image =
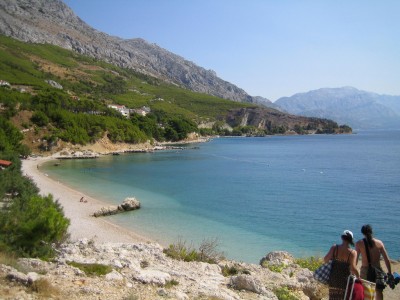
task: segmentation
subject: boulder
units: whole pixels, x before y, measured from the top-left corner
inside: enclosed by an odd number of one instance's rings
[[[246,275],[242,274],[237,276],[232,276],[230,280],[230,286],[237,290],[241,290],[250,291],[258,294],[262,294],[266,293],[266,290],[261,282],[256,278],[250,275]]]
[[[140,208],[140,203],[136,198],[132,197],[127,197],[123,202],[123,203],[117,206],[113,206],[103,207],[97,211],[93,213],[93,217],[107,216],[116,214],[129,211],[135,210]]]
[[[278,265],[282,264],[287,265],[293,264],[295,259],[289,252],[283,251],[274,251],[269,253],[259,261],[261,266],[266,260],[269,264],[274,265]]]
[[[13,270],[7,274],[6,277],[7,279],[11,281],[20,283],[26,285],[28,284],[28,276],[25,274],[16,270]]]
[[[103,207],[99,210],[93,213],[93,216],[96,217],[112,215],[116,214],[120,212],[118,208],[118,206],[109,206],[107,207]]]
[[[141,270],[137,275],[133,276],[133,279],[143,283],[146,284],[155,284],[160,286],[164,286],[167,282],[171,280],[171,278],[170,274],[158,270],[154,270],[146,269],[145,270]]]
[[[113,271],[107,274],[106,275],[105,277],[107,281],[122,281],[124,278],[122,274],[114,270]]]
[[[121,207],[123,211],[129,211],[133,210],[141,208],[140,207],[140,203],[135,197],[129,198],[130,197],[126,198],[120,206]]]
[[[38,273],[34,272],[29,272],[27,275],[28,284],[32,284],[40,278],[40,275]]]

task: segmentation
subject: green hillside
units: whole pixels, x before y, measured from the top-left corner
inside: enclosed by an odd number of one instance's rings
[[[0,102],[3,107],[2,115],[10,118],[19,129],[34,129],[36,134],[27,134],[27,139],[44,139],[48,143],[39,150],[49,149],[59,140],[76,144],[85,144],[94,142],[105,135],[113,142],[141,143],[148,140],[167,141],[177,141],[185,138],[189,132],[200,132],[198,125],[202,123],[211,124],[216,121],[225,119],[230,110],[248,108],[256,106],[223,99],[205,94],[197,93],[166,83],[159,79],[141,74],[129,69],[124,69],[51,45],[25,43],[0,35],[0,79],[7,82],[12,86],[0,88]],[[147,115],[131,114],[131,118],[124,117],[114,109],[108,108],[110,104],[124,105],[129,109],[138,109],[145,107],[151,112]],[[204,134],[224,134],[210,128],[200,130]],[[62,87],[52,86],[50,81]]]
[[[140,74],[128,69],[122,69],[110,64],[95,60],[55,46],[38,44],[26,44],[4,36],[0,36],[0,78],[9,82],[14,85],[28,85],[38,90],[50,87],[44,80],[53,80],[62,85],[64,89],[82,98],[89,99],[97,102],[122,104],[132,108],[147,106],[153,109],[159,109],[168,113],[195,118],[199,121],[210,118],[214,119],[224,114],[229,109],[247,107],[251,105],[231,101],[204,94],[197,93],[168,84],[155,78]],[[165,101],[154,101],[160,98]]]
[[[0,79],[11,85],[0,87],[1,116],[10,119],[19,130],[24,130],[25,143],[34,151],[49,151],[62,142],[83,145],[94,142],[105,136],[112,142],[137,143],[148,141],[178,141],[184,139],[192,132],[204,135],[263,135],[295,131],[302,134],[317,130],[321,133],[329,133],[344,131],[336,123],[328,120],[310,119],[288,115],[269,108],[263,108],[252,104],[236,102],[190,91],[156,78],[87,57],[59,47],[51,45],[25,43],[0,35]],[[123,105],[128,109],[142,110],[138,112],[129,111],[130,117],[123,116],[120,112],[108,106],[111,104]],[[34,146],[32,141],[39,141]],[[241,120],[247,120],[245,125]],[[234,129],[228,131],[229,126]]]

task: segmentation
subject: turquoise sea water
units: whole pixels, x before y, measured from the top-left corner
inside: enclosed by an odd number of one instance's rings
[[[112,221],[142,233],[164,244],[173,243],[180,239],[197,245],[204,239],[216,238],[228,258],[256,263],[267,253],[274,250],[286,250],[297,256],[324,255],[332,244],[340,241],[340,234],[345,229],[353,230],[356,239],[361,238],[360,227],[369,222],[373,227],[377,237],[383,240],[392,259],[400,259],[400,239],[398,227],[400,200],[400,131],[375,131],[346,135],[278,136],[262,138],[219,138],[206,143],[197,144],[199,149],[176,150],[103,157],[95,160],[76,160],[62,161],[61,166],[46,165],[46,172],[71,186],[108,202],[118,204],[126,197],[135,196],[141,201],[142,207],[139,211],[110,217]]]

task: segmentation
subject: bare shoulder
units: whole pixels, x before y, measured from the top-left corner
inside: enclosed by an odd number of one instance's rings
[[[382,241],[378,239],[374,238],[375,246],[376,244],[377,248],[382,249],[380,248],[384,248],[384,245]]]
[[[363,240],[361,239],[362,240],[358,240],[356,243],[356,245],[360,245],[363,244]]]
[[[356,242],[356,249],[359,249],[363,247],[364,245],[364,244],[363,240],[360,240]]]

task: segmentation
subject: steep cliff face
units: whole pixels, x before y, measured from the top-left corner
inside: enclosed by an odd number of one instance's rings
[[[59,0],[0,0],[0,33],[25,42],[40,43],[49,43],[124,67],[133,69],[142,73],[148,74],[191,90],[241,102],[253,102],[253,98],[243,90],[232,84],[219,78],[214,71],[202,68],[193,63],[154,44],[149,43],[142,39],[123,39],[105,34],[92,28],[83,21],[67,6]]]
[[[312,118],[293,115],[289,114],[270,108],[252,107],[254,108],[246,108],[230,110],[230,111],[226,118],[227,123],[232,127],[241,126],[253,126],[260,129],[267,129],[268,131],[272,131],[277,128],[283,126],[291,131],[297,125],[305,128],[310,126],[313,128],[321,128],[333,122],[325,119]]]

